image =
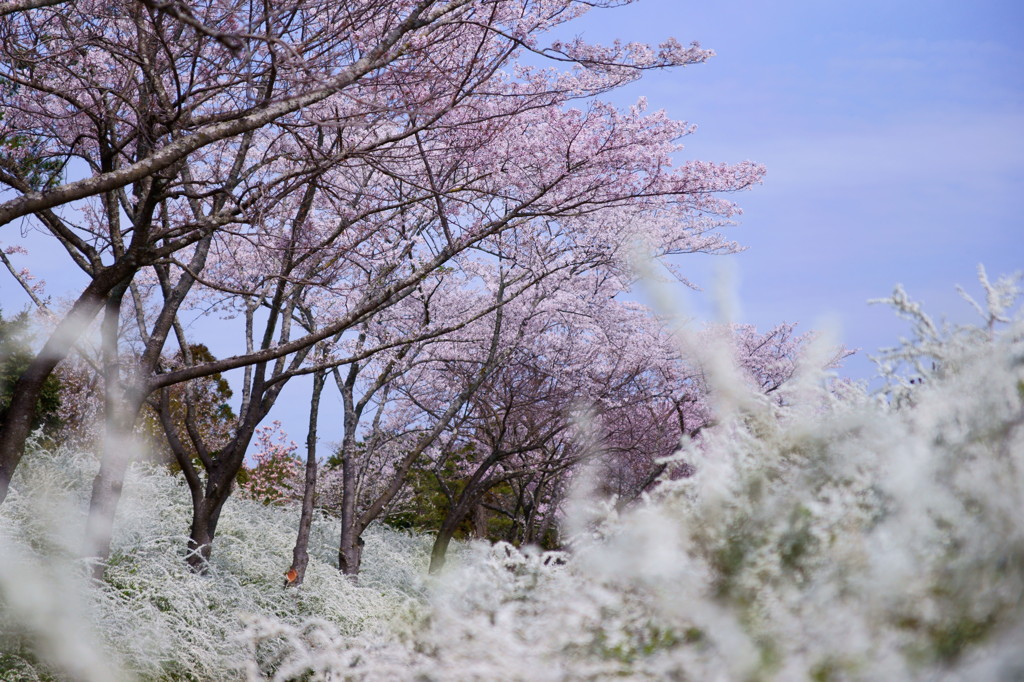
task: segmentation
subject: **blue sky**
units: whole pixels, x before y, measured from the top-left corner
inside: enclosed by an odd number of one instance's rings
[[[644,0],[626,7],[591,13],[573,28],[586,39],[600,43],[620,39],[656,43],[670,35],[685,43],[695,40],[718,54],[706,64],[652,74],[618,94],[616,101],[624,105],[645,94],[651,106],[698,125],[698,132],[686,139],[683,157],[732,162],[749,158],[767,165],[765,184],[735,197],[746,211],[730,236],[750,248],[736,257],[683,257],[677,262],[692,279],[710,288],[715,268],[726,260],[738,278],[739,320],[765,327],[779,321],[799,321],[805,330],[831,322],[846,345],[864,350],[848,362],[846,374],[865,379],[874,373],[866,354],[895,341],[907,328],[884,307],[866,305],[866,299],[887,296],[898,281],[931,311],[957,321],[970,321],[972,313],[953,290],[957,282],[976,292],[975,266],[984,262],[991,276],[1024,268],[1024,2],[839,2],[815,0],[689,2],[678,0]],[[688,310],[711,318],[711,295],[685,296]]]
[[[710,290],[717,265],[728,263],[737,274],[738,320],[765,328],[782,321],[798,321],[805,330],[833,322],[843,343],[863,351],[847,362],[844,374],[865,379],[874,373],[866,354],[895,342],[907,327],[885,308],[866,304],[867,299],[887,296],[897,281],[936,314],[944,313],[957,322],[971,320],[972,313],[953,291],[957,282],[976,293],[975,267],[984,262],[991,276],[1024,269],[1024,11],[1024,2],[907,1],[757,0],[643,0],[625,7],[593,12],[568,28],[593,42],[634,41],[657,43],[670,35],[685,43],[695,40],[719,53],[707,64],[651,74],[615,95],[614,101],[626,107],[642,95],[674,117],[697,124],[698,132],[686,139],[682,157],[731,162],[751,159],[767,165],[765,184],[735,197],[746,211],[729,236],[750,248],[731,257],[690,256],[677,261],[689,278]],[[288,387],[270,418],[280,418],[294,441],[304,440],[308,384],[301,380]],[[69,269],[64,261],[32,258],[33,271],[50,282],[49,293],[56,294]],[[323,441],[340,439],[340,403],[332,393],[322,404]],[[714,317],[711,292],[681,293],[681,304],[698,316]],[[3,308],[15,311],[27,302],[8,277],[0,283]],[[29,246],[37,256],[54,246],[30,235]]]

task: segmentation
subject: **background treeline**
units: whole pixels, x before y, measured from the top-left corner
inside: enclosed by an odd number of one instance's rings
[[[308,523],[315,508],[344,520],[346,494],[353,502],[354,562],[339,551],[340,566],[358,573],[363,531],[376,519],[397,528],[436,534],[431,569],[440,568],[451,539],[478,538],[553,549],[561,546],[560,529],[566,498],[579,471],[599,472],[597,493],[625,508],[662,478],[689,476],[694,469],[689,462],[665,463],[684,437],[697,437],[710,422],[711,410],[701,372],[687,365],[659,324],[631,303],[618,341],[636,346],[628,363],[624,354],[605,356],[606,336],[590,346],[579,330],[561,324],[542,329],[532,339],[502,346],[503,362],[494,361],[485,381],[457,374],[472,340],[466,339],[453,360],[449,336],[418,349],[417,363],[400,376],[392,355],[356,366],[372,383],[338,381],[342,392],[365,390],[359,400],[373,409],[365,427],[327,451],[321,464],[287,438],[276,421],[255,430],[252,462],[240,466],[234,484],[247,496],[267,504],[306,503],[302,524]],[[223,376],[216,375],[167,391],[163,404],[147,403],[139,413],[134,443],[146,461],[157,462],[185,478],[181,460],[194,470],[204,467],[199,447],[229,440],[237,418],[229,403],[233,393]],[[92,450],[101,449],[105,434],[94,411],[103,401],[103,378],[84,361],[70,361],[52,376],[40,414],[39,442]],[[751,386],[770,396],[793,376],[805,338],[794,337],[792,325],[784,325],[763,335],[745,326],[706,329],[701,337],[732,350]],[[25,313],[3,327],[4,368],[23,366],[31,353]],[[205,346],[191,346],[192,358],[214,359]],[[356,475],[346,489],[345,458]],[[453,415],[438,428],[437,413],[443,409]],[[2,391],[8,400],[15,382],[6,379]],[[299,537],[297,552],[304,552],[307,539]],[[545,319],[530,308],[531,322]],[[295,564],[291,582],[302,582]],[[536,351],[542,343],[548,358]]]

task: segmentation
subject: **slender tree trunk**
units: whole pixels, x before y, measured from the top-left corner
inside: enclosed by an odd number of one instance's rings
[[[495,448],[490,455],[479,465],[449,509],[439,531],[432,548],[429,572],[435,573],[441,570],[445,563],[445,556],[451,540],[458,526],[475,507],[480,504],[485,494],[495,486],[497,480],[487,477],[492,468],[506,453]]]
[[[86,528],[86,543],[83,555],[94,560],[94,578],[102,579],[105,564],[110,552],[115,515],[119,503],[128,466],[132,458],[140,451],[141,443],[134,437],[133,428],[142,404],[133,390],[124,396],[122,402],[115,406],[113,414],[108,415],[104,440],[104,448],[99,471],[94,479]]]
[[[346,465],[343,459],[342,483],[343,487],[342,512],[342,525],[339,546],[339,570],[346,575],[354,577],[359,574],[364,543],[361,534],[365,528],[360,524],[355,512],[355,462],[350,462]]]
[[[559,546],[558,533],[558,528],[555,522],[555,510],[558,506],[559,494],[557,484],[549,493],[547,504],[544,503],[541,485],[535,491],[531,521],[532,528],[529,541],[544,547],[550,532],[553,540],[546,547],[555,547]],[[542,483],[546,484],[555,479],[548,477]],[[537,520],[540,516],[539,527]]]
[[[207,563],[211,554],[218,521],[222,508],[231,495],[237,473],[241,469],[245,454],[257,426],[265,415],[253,410],[243,421],[232,441],[213,458],[207,472],[206,484],[193,491],[193,520],[189,542],[189,556],[188,563],[199,573],[205,572]],[[264,406],[269,410],[269,405]],[[190,481],[190,487],[194,484]]]
[[[519,487],[516,498],[516,502],[511,515],[512,522],[509,529],[506,534],[507,541],[518,546],[524,542],[525,538],[529,531],[529,525],[530,511],[527,488],[529,481],[523,481]]]
[[[431,557],[428,571],[432,574],[438,573],[444,566],[446,562],[446,554],[457,527],[464,517],[467,510],[457,505],[445,518],[435,538],[431,552]]]
[[[213,458],[203,449],[199,454],[207,474],[205,484],[189,452],[180,439],[172,420],[167,389],[162,389],[159,414],[169,443],[188,485],[192,500],[193,510],[186,561],[196,573],[205,573],[212,550],[212,545],[222,507],[230,495],[234,478],[245,450],[251,437],[254,426],[247,422],[242,425],[249,430],[238,434],[232,442]]]
[[[363,542],[355,519],[355,489],[354,462],[346,458],[343,462],[342,481],[342,523],[339,547],[339,570],[346,575],[353,576],[358,574],[360,567]]]
[[[119,360],[118,335],[121,305],[128,283],[124,282],[113,289],[106,303],[101,331],[105,396],[105,431],[99,472],[94,480],[86,528],[84,556],[93,560],[93,574],[96,579],[102,579],[109,554],[115,514],[122,491],[125,473],[130,459],[137,449],[132,439],[133,426],[139,407],[136,400],[130,398],[123,385]],[[138,392],[131,391],[133,398]]]
[[[355,431],[358,418],[354,408],[352,393],[357,370],[350,370],[348,378],[341,388],[345,413],[342,453],[342,514],[341,533],[339,545],[339,568],[345,575],[356,576],[360,568],[363,543],[356,513],[356,482],[357,466],[355,449],[356,445]]]
[[[538,515],[542,502],[542,494],[546,481],[543,477],[536,485],[533,491],[524,505],[524,513],[525,521],[522,541],[524,544],[537,542],[537,534],[536,534]]]
[[[463,491],[449,508],[448,512],[443,520],[432,547],[429,573],[433,574],[441,570],[445,564],[447,550],[458,527],[474,508],[478,506],[484,494],[491,489],[492,484],[474,475]]]
[[[264,390],[261,378],[252,396],[262,396],[261,400],[252,399],[231,442],[204,464],[207,476],[205,487],[183,447],[175,450],[175,455],[183,469],[190,468],[193,475],[185,477],[193,494],[194,517],[189,543],[190,552],[188,562],[198,572],[204,572],[210,555],[221,509],[231,495],[236,476],[243,465],[245,454],[256,428],[272,407],[285,383],[280,381],[273,389]],[[169,415],[165,418],[165,430],[171,428]],[[300,356],[295,364],[300,364],[304,356]],[[262,368],[257,368],[258,378]]]
[[[293,561],[286,575],[285,586],[297,586],[302,584],[308,563],[308,544],[314,507],[317,477],[317,464],[316,453],[318,413],[321,394],[326,380],[326,370],[314,373],[307,441],[307,454],[305,470],[304,493],[297,539],[293,551]]]
[[[477,503],[472,510],[472,528],[473,536],[478,539],[486,539],[488,536],[488,515],[486,510],[482,503]]]

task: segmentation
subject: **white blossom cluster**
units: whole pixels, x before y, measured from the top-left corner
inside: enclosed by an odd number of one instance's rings
[[[899,289],[888,302],[914,323],[914,338],[883,352],[880,364],[890,383],[878,396],[808,369],[769,401],[740,387],[722,393],[715,407],[720,420],[675,455],[695,465],[693,477],[663,481],[654,494],[626,512],[587,496],[582,484],[567,519],[573,539],[565,552],[551,553],[480,543],[463,547],[437,580],[423,577],[430,538],[375,529],[368,534],[363,573],[357,585],[337,573],[335,527],[327,516],[316,521],[306,582],[300,589],[282,589],[280,573],[287,566],[297,517],[295,510],[238,499],[226,508],[209,576],[192,575],[179,556],[188,517],[187,492],[168,473],[139,469],[128,484],[106,583],[88,586],[77,580],[70,538],[87,499],[89,457],[36,451],[0,512],[0,645],[0,669],[30,676],[48,670],[80,679],[141,679],[356,680],[1018,680],[1024,678],[1024,321],[1009,302],[1019,293],[1015,280],[981,278],[989,299],[982,327],[946,327],[933,322]]]

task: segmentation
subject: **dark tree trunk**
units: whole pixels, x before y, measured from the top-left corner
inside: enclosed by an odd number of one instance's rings
[[[350,445],[344,448],[341,463],[341,483],[342,487],[341,506],[341,538],[338,545],[338,568],[348,576],[355,576],[359,571],[359,565],[362,561],[362,530],[355,515],[355,471],[356,465],[355,456]],[[346,445],[348,444],[348,435],[346,431],[345,438]]]
[[[224,477],[225,469],[220,459],[212,459],[204,448],[199,452],[208,475],[205,484],[194,462],[179,437],[171,415],[168,389],[161,389],[159,415],[171,449],[188,485],[192,500],[193,512],[186,561],[197,573],[205,572],[211,554],[213,541],[221,509],[228,495],[220,495],[216,482]],[[226,455],[237,450],[237,437],[222,454]],[[230,493],[231,480],[226,491]]]
[[[221,509],[231,494],[236,477],[243,465],[245,454],[258,425],[270,410],[286,383],[283,379],[268,388],[263,378],[266,363],[260,363],[254,367],[255,380],[236,431],[230,442],[218,452],[214,453],[207,448],[200,449],[199,456],[206,475],[205,485],[189,452],[181,443],[171,416],[169,398],[166,389],[161,390],[160,416],[170,446],[185,477],[193,497],[194,516],[189,543],[189,564],[202,573],[210,556]],[[300,350],[293,363],[296,367],[304,360],[306,353]]]
[[[553,527],[554,517],[554,513],[549,513],[544,516],[542,523],[536,531],[531,530],[531,534],[528,541],[543,546],[547,538]],[[554,527],[554,534],[552,542],[547,545],[547,547],[558,546],[560,542],[558,536],[557,527]]]
[[[459,526],[463,521],[480,503],[482,497],[495,484],[490,480],[485,480],[478,469],[456,500],[450,507],[440,527],[431,551],[431,559],[428,571],[433,574],[441,570],[446,563],[446,553],[452,539]]]
[[[510,515],[511,520],[511,524],[506,534],[506,540],[512,544],[519,545],[524,541],[529,532],[530,506],[530,502],[527,487],[530,481],[526,480],[519,483],[516,498],[516,502]]]
[[[429,569],[429,573],[436,573],[444,566],[446,553],[454,533],[459,525],[497,481],[487,475],[506,453],[496,448],[477,467],[466,483],[462,491],[451,504],[433,545]]]
[[[5,499],[15,471],[22,457],[35,415],[36,405],[44,384],[61,358],[46,357],[41,352],[19,378],[14,387],[11,403],[6,413],[0,432],[0,503]]]
[[[193,490],[193,502],[194,516],[189,543],[190,558],[188,563],[200,572],[204,571],[210,556],[220,514],[224,505],[231,495],[236,477],[242,466],[245,454],[256,427],[264,415],[259,414],[261,410],[250,413],[249,417],[243,422],[232,441],[219,453],[213,457],[207,471],[206,485],[200,488],[202,498],[197,500],[197,491]]]
[[[168,389],[161,389],[159,414],[169,444],[186,480],[192,497],[193,517],[188,544],[187,563],[200,573],[205,571],[211,552],[221,510],[231,494],[235,478],[242,465],[245,453],[255,429],[262,417],[258,410],[250,410],[247,418],[242,421],[233,439],[219,452],[214,454],[207,452],[205,447],[198,451],[206,476],[205,483],[190,453],[181,442],[171,414]]]
[[[343,487],[342,502],[342,525],[339,546],[339,568],[344,574],[352,576],[357,575],[360,569],[362,549],[361,528],[358,527],[358,520],[355,515],[355,466],[354,457],[348,452],[343,459],[342,482]]]
[[[339,569],[346,575],[356,578],[361,567],[362,554],[365,543],[358,528],[352,528],[342,548],[339,552]]]
[[[316,453],[318,413],[321,394],[325,384],[326,370],[314,373],[307,441],[307,451],[302,509],[296,543],[293,550],[293,561],[286,575],[285,586],[297,586],[302,584],[308,563],[308,544],[314,507],[317,477],[317,466]]]
[[[538,536],[537,527],[538,515],[542,505],[542,497],[546,482],[546,478],[542,478],[536,485],[532,494],[526,502],[524,510],[525,514],[525,522],[522,541],[524,544],[533,543],[541,544],[543,537],[544,530]]]
[[[444,566],[446,562],[446,554],[455,532],[468,511],[469,510],[456,506],[445,518],[435,538],[431,552],[431,557],[428,571],[432,574],[438,573]]]
[[[341,387],[344,415],[344,433],[342,447],[342,508],[341,531],[339,546],[339,568],[342,573],[351,576],[357,575],[360,568],[363,542],[360,536],[363,529],[358,524],[359,520],[356,516],[356,478],[357,472],[355,431],[358,423],[358,416],[353,397],[353,392],[358,368],[354,363]]]
[[[212,545],[223,504],[227,498],[219,502],[204,496],[193,502],[193,517],[188,544],[188,554],[186,560],[195,572],[202,574],[206,572],[212,550]]]
[[[477,503],[472,510],[472,528],[473,536],[478,539],[487,539],[488,535],[488,514],[486,509],[482,503]]]

